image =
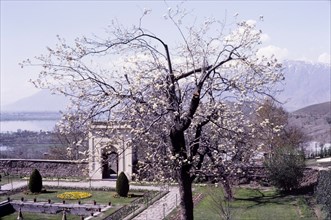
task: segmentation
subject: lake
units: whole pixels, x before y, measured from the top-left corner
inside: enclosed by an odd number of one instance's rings
[[[25,130],[39,132],[40,130],[45,131],[51,131],[54,129],[55,125],[57,122],[57,120],[32,120],[16,121],[12,120],[14,121],[0,121],[0,133],[13,132],[15,132],[19,130]]]
[[[0,133],[15,132],[19,130],[23,131],[24,130],[36,132],[43,131],[52,131],[54,128],[56,123],[60,120],[61,114],[58,112],[0,112]]]

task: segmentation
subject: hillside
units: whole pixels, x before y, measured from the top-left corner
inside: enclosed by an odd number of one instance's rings
[[[316,115],[331,116],[331,102],[324,102],[326,103],[322,103],[308,106],[301,109],[297,110],[293,112],[292,113],[292,114],[299,115],[309,115],[307,114]]]
[[[11,104],[4,106],[1,107],[1,112],[57,112],[65,109],[68,103],[68,99],[64,96],[58,95],[54,95],[48,90],[41,90],[41,91],[31,96],[24,98],[21,99]]]
[[[331,102],[327,102],[319,104],[311,105],[293,112],[290,115],[290,123],[299,127],[303,129],[310,138],[314,141],[325,143],[331,143]]]

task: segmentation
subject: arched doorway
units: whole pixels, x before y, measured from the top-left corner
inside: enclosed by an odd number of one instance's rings
[[[130,133],[131,129],[125,123],[119,122],[94,122],[91,127],[89,134],[89,175],[91,179],[98,179],[109,178],[123,172],[127,175],[128,179],[130,180],[132,176],[132,146],[131,135]]]
[[[116,179],[118,175],[118,155],[117,150],[113,147],[112,146],[111,150],[103,150],[101,157],[102,157],[102,179]],[[108,149],[107,147],[106,149]]]

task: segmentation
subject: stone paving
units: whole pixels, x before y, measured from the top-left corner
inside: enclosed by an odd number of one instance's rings
[[[169,193],[154,203],[141,213],[133,219],[136,220],[162,220],[166,216],[176,207],[177,203],[179,204],[179,192],[177,187],[169,187]],[[43,181],[43,186],[55,186],[68,187],[87,188],[91,187],[92,188],[96,188],[111,187],[115,188],[117,182],[113,180],[112,181],[104,180],[102,181],[81,182],[59,181]],[[27,185],[27,181],[17,181],[1,186],[1,191],[9,191],[15,189],[24,187]],[[148,186],[130,185],[130,188],[140,190],[138,189],[155,190],[161,190],[160,186]]]
[[[161,220],[165,218],[174,208],[176,208],[177,203],[179,203],[179,192],[177,187],[172,187],[170,188],[169,189],[169,193],[156,202],[147,209],[134,218],[134,220]]]
[[[10,190],[21,188],[26,186],[27,184],[27,182],[25,181],[17,181],[15,182],[6,184],[1,186],[0,191],[1,189],[0,193],[2,191],[12,191]]]

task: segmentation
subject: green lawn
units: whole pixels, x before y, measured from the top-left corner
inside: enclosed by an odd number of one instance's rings
[[[277,220],[281,219],[292,220],[303,219],[312,220],[317,219],[308,205],[307,200],[312,198],[303,195],[293,196],[292,195],[284,196],[279,194],[274,190],[260,191],[252,189],[239,188],[235,190],[235,200],[228,205],[223,202],[223,207],[229,207],[231,219],[238,220]],[[195,219],[200,220],[220,219],[218,214],[220,205],[216,205],[221,201],[222,190],[214,188],[202,187],[197,189],[198,192],[204,193],[207,196],[195,207],[194,212]]]
[[[108,204],[108,202],[119,205],[130,203],[133,200],[137,198],[137,196],[142,196],[144,192],[128,192],[135,195],[134,196],[130,198],[126,198],[122,197],[116,198],[113,196],[117,193],[113,191],[90,191],[86,190],[86,191],[91,193],[92,195],[93,196],[85,199],[81,199],[82,204],[83,203],[93,203],[94,199],[98,204]],[[11,199],[20,200],[23,196],[25,200],[32,200],[35,198],[39,201],[46,201],[49,199],[53,202],[62,202],[62,199],[57,198],[57,195],[68,191],[85,191],[83,190],[66,190],[54,189],[50,189],[46,191],[46,192],[38,194],[27,194],[24,192],[20,192],[10,196]],[[77,200],[66,200],[66,203],[76,203],[79,201]],[[0,196],[0,201],[6,200],[8,196]]]

